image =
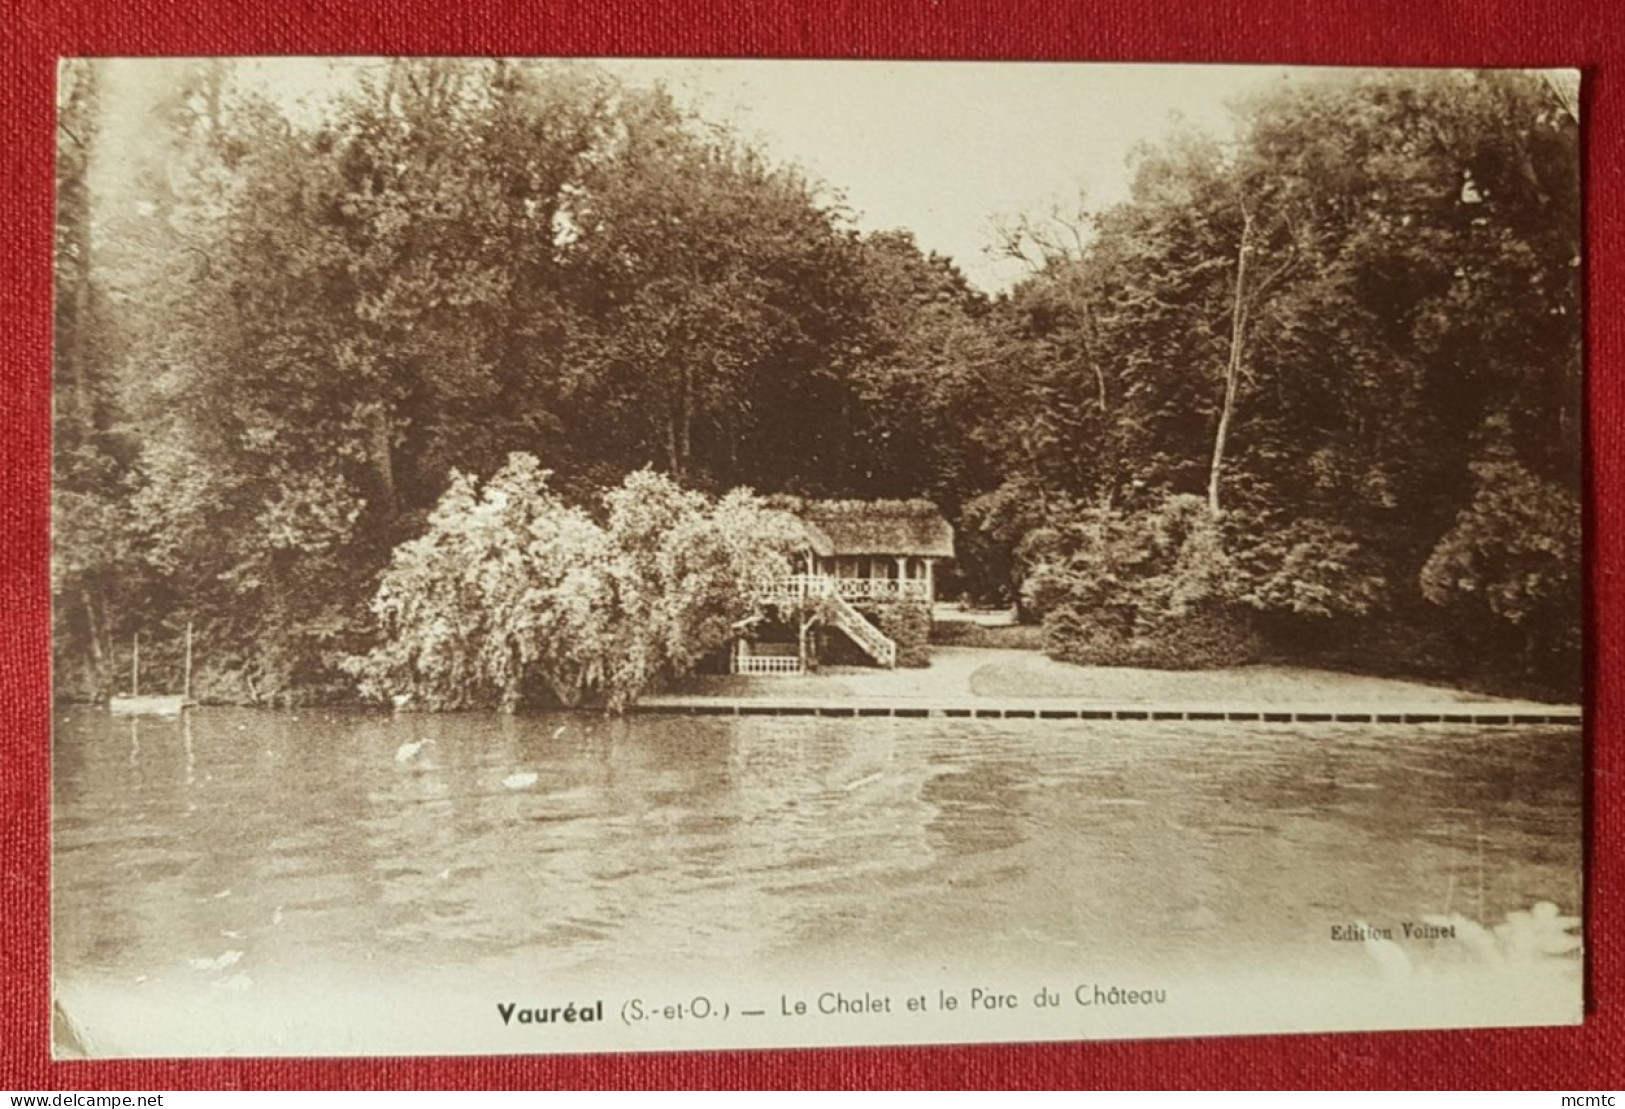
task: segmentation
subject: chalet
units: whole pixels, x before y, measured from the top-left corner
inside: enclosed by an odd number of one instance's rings
[[[758,598],[758,614],[730,652],[730,669],[737,674],[800,674],[816,664],[821,656],[857,655],[887,669],[898,665],[900,650],[923,650],[935,596],[935,564],[954,555],[954,529],[928,501],[783,501],[780,509],[792,515],[805,541],[792,574],[768,587]],[[896,628],[919,627],[918,642],[898,643]],[[912,618],[903,618],[904,609],[912,609]]]

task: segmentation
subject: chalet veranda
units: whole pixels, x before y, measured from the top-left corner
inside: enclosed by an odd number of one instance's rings
[[[936,563],[954,557],[954,530],[933,504],[923,500],[900,501],[805,501],[788,510],[805,543],[792,558],[793,572],[758,594],[756,612],[745,622],[727,650],[727,669],[734,674],[803,674],[824,661],[892,667],[923,662],[936,595]]]

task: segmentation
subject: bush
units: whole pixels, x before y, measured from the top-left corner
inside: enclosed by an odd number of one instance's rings
[[[1262,650],[1245,607],[1237,601],[1236,570],[1225,550],[1218,524],[1199,497],[1171,495],[1153,510],[1130,514],[1102,506],[1086,510],[1072,523],[1034,533],[1026,543],[1036,554],[1036,565],[1024,588],[1025,605],[1042,619],[1049,653],[1059,660],[1085,664],[1181,668],[1225,666],[1256,659]]]
[[[922,601],[909,600],[859,608],[881,632],[893,640],[897,646],[897,666],[909,668],[924,668],[930,665],[929,646],[932,628],[932,614],[929,606]]]
[[[1139,622],[1132,626],[1097,621],[1073,606],[1062,606],[1048,613],[1044,626],[1051,656],[1061,661],[1082,665],[1139,667],[1155,669],[1212,669],[1257,662],[1265,656],[1265,643],[1255,630],[1251,616],[1244,609],[1201,606],[1188,608],[1179,617],[1169,617],[1155,623]]]
[[[1311,517],[1265,516],[1234,511],[1216,517],[1199,497],[1173,494],[1147,510],[1133,511],[1096,507],[1074,512],[1072,521],[1036,529],[1023,542],[1035,566],[1026,583],[1023,600],[1043,621],[1051,654],[1069,662],[1173,668],[1202,668],[1233,665],[1266,659],[1273,643],[1319,642],[1348,622],[1366,619],[1392,602],[1390,586],[1379,561],[1349,528]]]
[[[1582,642],[1581,513],[1577,498],[1567,489],[1538,477],[1515,462],[1503,458],[1480,462],[1472,467],[1479,484],[1473,501],[1459,513],[1453,527],[1438,543],[1419,575],[1423,596],[1465,625],[1483,627],[1492,640],[1505,636],[1526,676],[1578,696]]]
[[[969,621],[947,620],[934,622],[931,635],[932,643],[939,645],[998,649],[1044,650],[1046,643],[1043,627],[1027,624],[1017,624],[986,626]]]
[[[1240,602],[1256,612],[1308,618],[1322,625],[1328,620],[1367,616],[1382,609],[1388,600],[1388,584],[1377,556],[1348,527],[1313,518],[1282,519],[1234,514],[1226,519],[1225,545],[1234,552]]]

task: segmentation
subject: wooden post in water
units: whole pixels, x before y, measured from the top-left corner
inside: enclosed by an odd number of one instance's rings
[[[131,696],[139,696],[139,632],[135,632],[132,638],[132,677]]]
[[[188,620],[185,632],[185,645],[183,691],[183,702],[191,702],[190,690],[192,671],[193,622]]]

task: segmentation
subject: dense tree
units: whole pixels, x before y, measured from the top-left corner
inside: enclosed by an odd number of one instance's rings
[[[132,499],[151,564],[172,580],[171,591],[212,616],[210,662],[235,673],[251,697],[336,680],[335,664],[371,626],[363,604],[393,544],[420,524],[456,464],[489,472],[511,447],[530,446],[553,425],[563,324],[558,308],[557,231],[572,180],[603,122],[606,94],[601,80],[572,69],[538,71],[495,63],[398,60],[367,76],[320,120],[295,126],[279,107],[253,95],[227,93],[209,130],[189,144],[195,160],[212,159],[215,174],[193,173],[191,195],[157,209],[178,264],[141,297],[143,313],[165,324],[131,353],[146,435],[140,489]]]
[[[369,656],[371,689],[416,689],[433,704],[621,698],[683,670],[739,616],[728,603],[755,555],[718,546],[727,530],[773,529],[748,500],[706,499],[736,486],[816,497],[931,498],[960,526],[951,590],[1025,604],[1065,658],[1180,664],[1279,653],[1303,659],[1333,643],[1422,670],[1405,637],[1494,645],[1486,676],[1570,689],[1578,647],[1580,361],[1577,120],[1573,96],[1547,78],[1517,73],[1364,73],[1296,78],[1240,104],[1232,140],[1178,133],[1137,153],[1128,199],[1102,210],[1012,224],[1006,246],[1032,263],[1027,280],[991,299],[904,232],[858,233],[836,194],[684,109],[662,89],[631,88],[580,64],[401,59],[359,66],[325,105],[301,110],[253,91],[229,62],[67,64],[59,88],[54,597],[61,687],[99,696],[113,687],[127,638],[144,632],[161,680],[182,624],[199,622],[205,695],[229,698],[348,695],[343,659]],[[479,616],[450,579],[479,549],[538,560],[530,585],[493,584]],[[575,598],[546,615],[572,643],[537,646],[522,610],[538,588]],[[412,623],[410,591],[437,579],[446,641]],[[367,655],[389,628],[415,655]],[[518,451],[541,460],[522,474],[505,460]],[[590,551],[615,569],[579,576]],[[492,490],[530,507],[496,510]]]
[[[98,127],[99,91],[95,67],[81,61],[65,62],[60,71],[56,179],[58,214],[54,260],[56,371],[53,411],[53,518],[52,579],[54,606],[53,639],[60,647],[57,665],[69,664],[84,686],[98,695],[107,693],[112,682],[109,620],[116,614],[122,581],[133,568],[126,531],[121,458],[126,452],[117,435],[116,384],[109,362],[105,291],[98,280],[88,176]]]
[[[1515,638],[1576,644],[1579,606],[1558,614],[1578,562],[1578,226],[1575,118],[1547,83],[1529,74],[1436,74],[1324,77],[1260,95],[1242,107],[1242,131],[1232,147],[1181,137],[1142,156],[1131,200],[1097,216],[1078,248],[1045,255],[1043,268],[1011,296],[1003,319],[1026,358],[1012,362],[1029,376],[1000,417],[1028,434],[1032,455],[1006,476],[1005,489],[1042,489],[1041,497],[989,496],[976,506],[1012,548],[1033,554],[1032,534],[1067,534],[1067,521],[1102,510],[1155,514],[1167,496],[1202,495],[1222,527],[1224,555],[1237,579],[1231,602],[1257,614],[1283,644],[1336,635],[1326,621],[1375,618],[1445,623],[1470,636],[1484,617],[1523,623]],[[1574,653],[1550,648],[1524,674],[1572,691]],[[1511,603],[1506,565],[1524,565],[1549,603]],[[1504,603],[1472,606],[1461,598],[1498,588]],[[1553,623],[1532,631],[1534,607]]]
[[[571,423],[593,430],[596,451],[614,451],[624,466],[658,465],[681,480],[722,488],[747,480],[776,487],[839,463],[839,437],[819,434],[839,415],[839,384],[854,327],[854,247],[831,210],[796,173],[769,164],[755,151],[681,113],[666,96],[657,92],[624,100],[613,142],[584,178],[569,250],[578,326],[571,347],[573,379],[581,383]]]
[[[868,235],[858,244],[860,267],[854,278],[865,310],[856,336],[859,353],[850,374],[855,415],[846,430],[853,440],[845,485],[849,492],[888,499],[925,494],[950,511],[956,510],[966,488],[985,482],[993,472],[991,460],[966,433],[966,414],[977,411],[994,388],[998,351],[989,340],[987,298],[973,288],[950,259],[922,252],[908,233],[896,232]]]

